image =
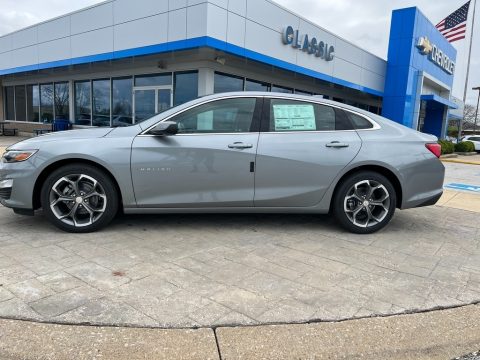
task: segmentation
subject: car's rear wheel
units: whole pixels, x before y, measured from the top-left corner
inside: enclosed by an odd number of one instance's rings
[[[92,166],[84,164],[73,164],[59,168],[49,175],[42,186],[41,195],[42,207],[47,218],[56,226],[64,231],[76,233],[84,233],[96,231],[110,223],[117,213],[119,199],[115,185],[109,176],[102,171]]]
[[[393,217],[396,207],[396,194],[395,189],[390,181],[384,176],[378,173],[370,171],[363,171],[354,174],[341,182],[337,188],[333,200],[333,211],[336,218],[345,229],[351,232],[361,234],[368,234],[373,233],[381,229],[387,225]]]

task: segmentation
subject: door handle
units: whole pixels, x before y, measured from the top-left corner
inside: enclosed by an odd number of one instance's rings
[[[343,143],[336,141],[332,141],[334,142],[327,143],[326,146],[328,148],[345,148],[349,147],[349,144],[345,143]]]
[[[228,148],[233,149],[246,149],[253,148],[253,145],[251,144],[247,144],[240,142],[236,142],[232,144],[230,144],[229,143]]]

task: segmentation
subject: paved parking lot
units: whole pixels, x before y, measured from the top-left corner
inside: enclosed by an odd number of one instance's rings
[[[79,235],[66,234],[51,226],[41,214],[32,218],[19,216],[0,206],[0,317],[71,323],[89,323],[103,325],[132,325],[175,328],[268,323],[303,322],[317,320],[335,320],[454,306],[480,301],[480,228],[479,215],[476,211],[480,195],[448,191],[440,206],[398,212],[390,226],[380,233],[367,236],[352,235],[339,229],[332,219],[325,216],[297,215],[183,215],[131,216],[119,218],[106,230],[95,234]],[[447,181],[480,184],[480,167],[447,163]]]

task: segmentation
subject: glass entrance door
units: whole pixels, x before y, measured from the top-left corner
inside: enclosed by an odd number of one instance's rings
[[[155,90],[134,90],[135,110],[135,122],[139,122],[147,119],[155,115],[156,111],[156,97]]]
[[[168,109],[172,107],[172,93],[171,89],[158,89],[157,92],[157,113],[161,112]]]
[[[135,122],[140,122],[152,117],[156,114],[172,107],[173,104],[172,87],[158,87],[152,88],[134,88],[134,110]]]

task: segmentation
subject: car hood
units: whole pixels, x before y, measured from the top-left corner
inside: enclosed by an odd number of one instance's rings
[[[105,136],[115,129],[111,128],[94,128],[92,129],[85,129],[65,131],[51,133],[28,139],[15,144],[9,147],[9,149],[18,149],[25,150],[34,149],[38,148],[42,144],[47,142],[68,140],[81,139],[85,139],[100,138]]]

